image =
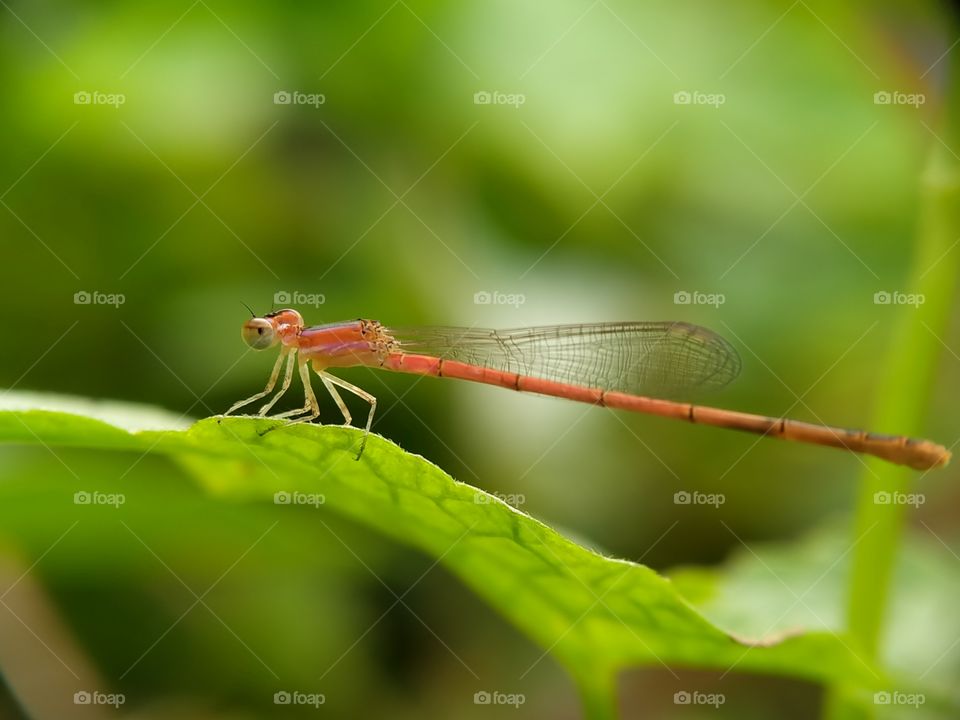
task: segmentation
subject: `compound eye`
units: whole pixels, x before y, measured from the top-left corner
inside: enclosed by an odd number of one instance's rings
[[[269,348],[275,342],[275,334],[273,326],[269,320],[262,318],[252,318],[244,323],[241,333],[244,342],[253,349],[258,350]]]

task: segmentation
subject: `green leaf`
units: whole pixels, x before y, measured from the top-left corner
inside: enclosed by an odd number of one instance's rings
[[[823,528],[797,543],[759,545],[734,555],[721,569],[680,568],[671,575],[677,587],[710,621],[743,635],[787,633],[798,627],[823,626],[839,633],[845,624],[845,600],[853,556],[853,542],[844,526],[837,524]],[[960,669],[960,655],[951,651],[960,633],[960,617],[955,611],[956,599],[960,594],[960,568],[955,555],[936,538],[919,534],[909,536],[899,554],[892,585],[891,611],[887,616],[881,660],[891,676],[887,691],[925,694],[925,717],[957,717],[960,712],[960,698],[955,681]],[[872,696],[862,693],[854,700],[866,710],[875,710]]]
[[[775,673],[827,683],[839,678],[867,690],[884,684],[879,671],[862,663],[851,640],[806,617],[802,628],[784,638],[751,632],[736,634],[722,628],[685,600],[671,581],[642,565],[601,555],[576,544],[554,530],[483,491],[452,479],[431,463],[373,435],[360,461],[354,460],[362,433],[352,428],[289,424],[269,419],[238,417],[204,419],[184,430],[170,417],[168,427],[130,432],[123,428],[161,417],[141,408],[100,414],[101,419],[74,413],[75,404],[46,398],[41,409],[25,409],[25,397],[8,393],[0,402],[0,442],[81,447],[106,451],[131,451],[168,456],[186,467],[206,491],[230,501],[273,502],[275,492],[322,493],[328,511],[340,513],[437,559],[566,667],[582,690],[590,717],[614,717],[614,675],[630,666],[689,666]]]

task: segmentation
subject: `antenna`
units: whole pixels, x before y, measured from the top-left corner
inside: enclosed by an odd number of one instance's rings
[[[241,301],[241,304],[251,313],[251,317],[256,317],[256,313],[245,303]]]

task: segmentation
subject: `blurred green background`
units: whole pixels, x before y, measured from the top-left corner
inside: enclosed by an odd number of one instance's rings
[[[726,407],[854,427],[866,425],[879,393],[877,359],[886,351],[899,307],[874,303],[876,292],[907,292],[923,159],[934,142],[944,54],[955,38],[945,8],[931,3],[654,1],[310,4],[304,3],[29,3],[6,0],[0,9],[2,299],[8,315],[0,386],[153,403],[193,418],[215,414],[262,387],[275,357],[249,352],[238,338],[246,301],[259,312],[294,304],[311,324],[365,317],[396,325],[429,324],[502,327],[603,320],[685,320],[727,336],[744,358],[741,380],[708,401]],[[325,716],[578,717],[577,697],[563,670],[432,562],[325,511],[225,505],[203,495],[172,464],[79,452],[3,449],[2,476],[21,521],[6,533],[8,585],[42,556],[19,588],[35,583],[90,665],[136,709],[162,717],[254,717],[274,714],[273,692],[285,689],[326,693]],[[795,537],[851,510],[860,462],[840,453],[452,382],[352,370],[340,373],[381,401],[374,429],[474,486],[523,497],[522,509],[585,543],[656,568],[718,562],[745,543]],[[728,703],[709,717],[766,717],[788,697],[796,718],[812,716],[820,690],[800,683],[732,676],[722,681]],[[660,670],[625,675],[622,699],[628,717],[696,717],[671,703],[674,678]],[[958,498],[953,467],[922,480],[929,501],[910,519],[949,538]],[[960,363],[947,352],[925,434],[950,446],[958,431],[946,412],[958,390]],[[50,686],[71,688],[77,680],[37,643],[52,641],[40,632],[21,641]],[[69,495],[92,485],[145,498],[120,510],[75,507]],[[676,506],[672,495],[682,489],[726,494],[723,508]],[[521,709],[474,706],[474,691],[524,692]],[[9,676],[5,712],[31,693]],[[478,292],[517,296],[514,302],[478,304]],[[682,303],[683,293],[721,296],[722,303]],[[332,401],[322,398],[326,421],[340,422]],[[202,604],[186,610],[226,571]],[[282,409],[301,404],[295,388]]]

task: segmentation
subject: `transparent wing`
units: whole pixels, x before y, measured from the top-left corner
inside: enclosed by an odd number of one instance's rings
[[[398,342],[400,351],[443,357],[474,365],[586,387],[644,395],[674,397],[687,392],[719,388],[733,380],[740,371],[740,357],[728,342],[710,330],[684,322],[627,322],[549,326],[508,330],[444,327],[389,328],[385,330]]]

